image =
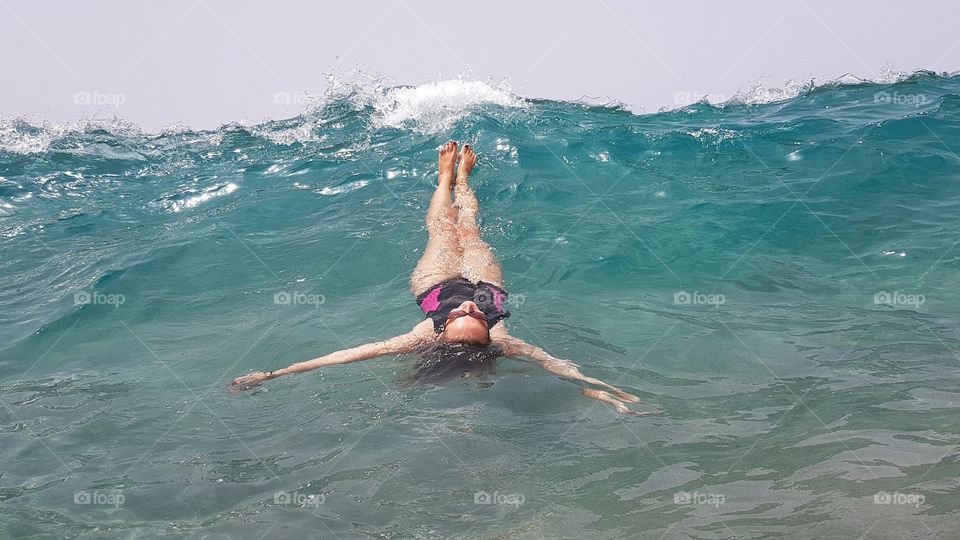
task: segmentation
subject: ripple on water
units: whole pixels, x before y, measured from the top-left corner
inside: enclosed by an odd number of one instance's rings
[[[231,182],[206,187],[208,188],[198,188],[190,187],[174,195],[168,196],[156,201],[151,202],[149,206],[160,208],[175,213],[188,209],[194,208],[218,197],[226,196],[238,190],[239,186]]]

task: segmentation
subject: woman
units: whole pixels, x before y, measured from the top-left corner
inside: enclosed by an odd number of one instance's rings
[[[390,339],[336,352],[274,371],[254,373],[234,379],[233,385],[241,389],[253,387],[266,380],[337,364],[344,364],[387,355],[420,352],[426,347],[462,344],[479,347],[495,355],[529,358],[551,373],[600,388],[584,387],[582,394],[613,406],[618,413],[641,414],[629,409],[624,403],[639,403],[639,398],[597,379],[583,375],[574,362],[553,357],[542,349],[509,335],[503,320],[511,315],[505,307],[508,295],[502,286],[502,271],[489,246],[482,240],[476,217],[479,209],[476,197],[467,182],[477,157],[469,145],[464,145],[454,179],[458,143],[452,141],[441,147],[439,158],[439,182],[427,212],[426,221],[429,237],[423,256],[411,276],[411,290],[426,318],[407,333]],[[455,202],[451,201],[451,188],[455,195]]]

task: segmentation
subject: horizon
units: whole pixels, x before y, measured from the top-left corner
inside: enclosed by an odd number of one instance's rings
[[[159,6],[132,6],[116,0],[99,3],[96,11],[85,5],[55,5],[64,17],[50,20],[50,0],[28,3],[20,0],[3,4],[9,16],[0,21],[0,41],[7,52],[7,67],[2,74],[3,117],[57,123],[117,117],[150,132],[176,125],[204,131],[233,123],[249,125],[296,116],[304,109],[303,95],[323,96],[329,88],[327,76],[354,72],[398,86],[417,86],[467,75],[468,80],[507,81],[513,94],[527,98],[621,104],[636,114],[675,108],[705,96],[717,103],[758,86],[775,90],[799,83],[832,81],[848,74],[868,80],[925,70],[953,74],[960,68],[960,44],[947,16],[930,19],[927,14],[958,11],[952,3],[926,2],[927,9],[905,11],[877,9],[865,1],[835,5],[819,0],[772,5],[735,1],[697,7],[702,16],[691,21],[686,5],[635,5],[612,1],[582,5],[568,2],[548,9],[497,1],[478,11],[455,5],[442,12],[431,6],[409,4],[402,0],[378,2],[378,9],[367,5],[331,6],[297,2],[280,6],[234,5],[222,0],[175,1]],[[498,42],[490,42],[480,31],[451,35],[444,24],[468,18],[473,27],[498,29]],[[680,39],[676,28],[659,21],[682,20]],[[718,40],[715,28],[727,29]],[[891,35],[909,47],[890,42]]]

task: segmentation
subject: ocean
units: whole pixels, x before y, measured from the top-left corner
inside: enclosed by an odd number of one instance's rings
[[[960,76],[921,72],[880,81],[849,80],[742,94],[721,104],[701,100],[670,110],[638,114],[621,105],[560,102],[515,95],[505,84],[453,79],[411,87],[341,83],[307,105],[296,118],[201,131],[176,126],[153,134],[120,120],[35,125],[12,117],[0,123],[0,538],[142,538],[949,538],[957,536],[960,499],[960,355]],[[427,240],[423,217],[436,181],[437,148],[450,138],[473,145],[480,157],[472,178],[481,206],[481,229],[503,266],[505,287],[511,292],[510,332],[661,408],[652,417],[625,416],[580,395],[579,387],[523,360],[500,359],[493,374],[414,386],[401,382],[416,368],[414,356],[387,357],[274,380],[246,393],[226,392],[231,379],[405,332],[422,318],[407,283]]]

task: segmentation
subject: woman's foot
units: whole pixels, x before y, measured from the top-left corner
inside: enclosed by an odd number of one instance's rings
[[[453,175],[457,156],[457,141],[450,141],[441,147],[439,152],[438,167],[438,171],[439,185],[445,185],[450,186],[453,179]]]
[[[467,182],[469,176],[473,169],[476,162],[476,155],[469,144],[465,144],[460,154],[460,162],[457,172],[456,183]]]

